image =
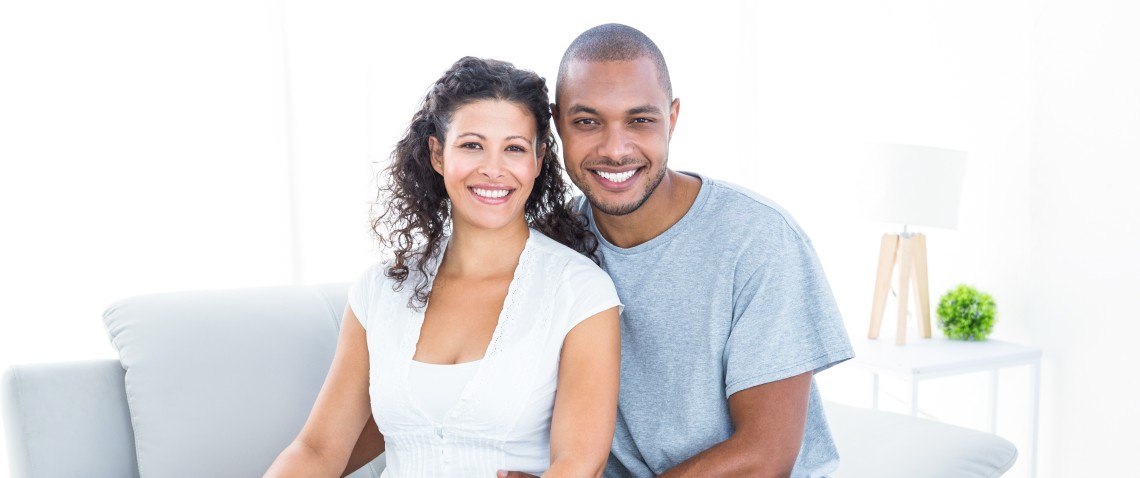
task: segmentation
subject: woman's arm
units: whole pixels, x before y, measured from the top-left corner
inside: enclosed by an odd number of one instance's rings
[[[350,307],[346,306],[335,354],[331,367],[313,408],[299,435],[276,459],[265,474],[263,478],[312,477],[335,477],[342,476],[354,447],[370,417],[370,404],[368,392],[369,357],[365,337],[365,331]]]
[[[619,309],[615,307],[594,315],[575,326],[566,336],[561,353],[557,390],[551,426],[551,465],[544,477],[600,477],[606,465],[615,428],[619,387],[620,357]]]

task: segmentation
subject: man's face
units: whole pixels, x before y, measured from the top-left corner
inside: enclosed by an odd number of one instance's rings
[[[656,67],[648,57],[624,62],[602,62],[574,61],[568,63],[553,111],[555,122],[563,145],[566,170],[572,180],[595,208],[608,215],[626,215],[638,209],[653,193],[666,171],[669,143],[679,109],[679,102],[668,97],[659,80]]]

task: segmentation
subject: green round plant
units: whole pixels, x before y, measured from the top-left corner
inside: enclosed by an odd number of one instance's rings
[[[996,304],[991,295],[977,290],[967,285],[963,284],[949,291],[941,297],[937,310],[939,324],[947,338],[962,340],[984,340],[992,330],[996,317]]]

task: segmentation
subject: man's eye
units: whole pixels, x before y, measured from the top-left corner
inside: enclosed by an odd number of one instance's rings
[[[642,124],[655,122],[652,118],[636,118],[631,121],[634,123],[640,123]]]
[[[575,121],[576,124],[583,125],[594,125],[598,124],[596,120],[586,118],[584,119],[579,119]]]
[[[482,147],[479,143],[469,142],[468,143],[464,143],[460,145],[460,148],[467,149],[471,149],[478,150],[482,149]]]

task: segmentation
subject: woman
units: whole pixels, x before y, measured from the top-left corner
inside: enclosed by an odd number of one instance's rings
[[[620,346],[618,323],[620,305],[611,280],[590,258],[598,244],[584,226],[563,206],[567,193],[552,134],[545,81],[532,72],[516,69],[510,63],[466,57],[458,61],[433,85],[393,154],[385,189],[392,200],[372,224],[383,244],[395,251],[392,259],[369,268],[351,289],[333,364],[310,415],[298,437],[278,456],[265,477],[341,476],[346,470],[358,437],[372,415],[383,438],[387,477],[495,477],[497,470],[515,470],[550,477],[600,476],[609,452],[616,416]]]

